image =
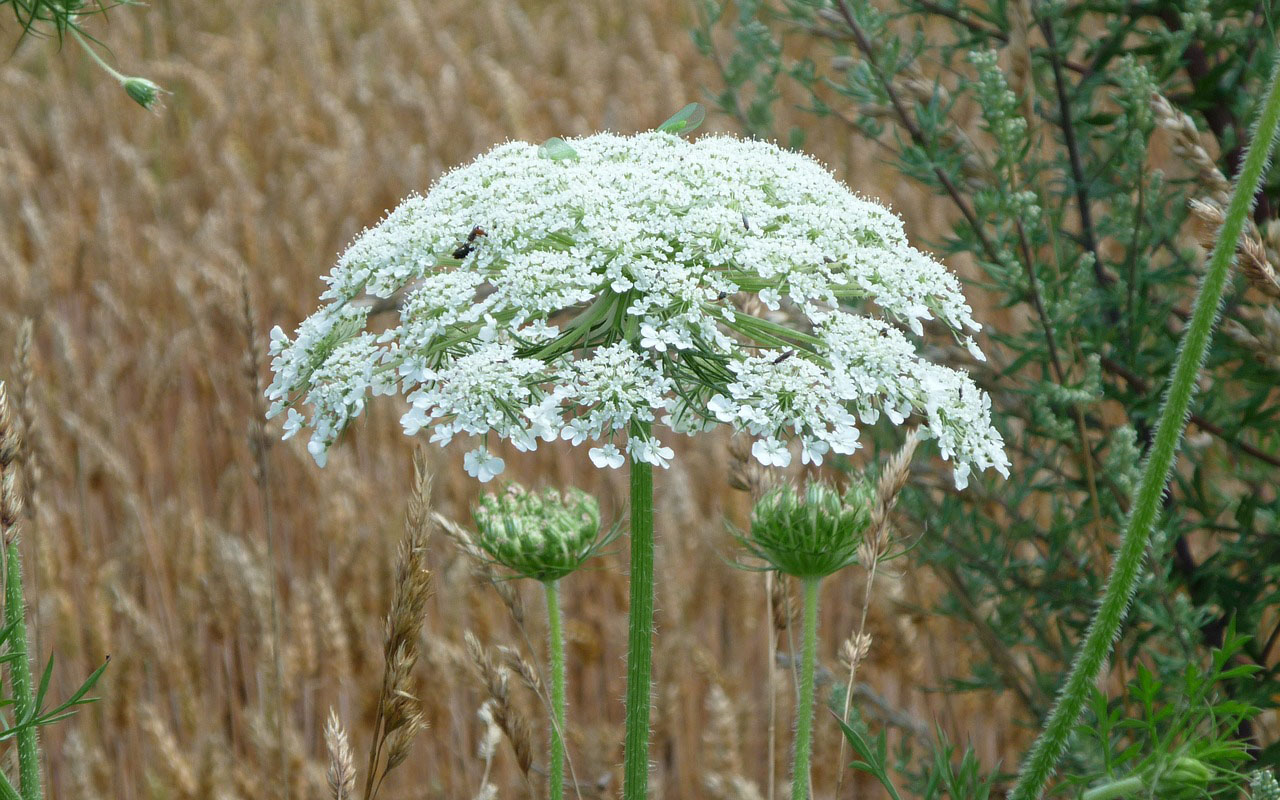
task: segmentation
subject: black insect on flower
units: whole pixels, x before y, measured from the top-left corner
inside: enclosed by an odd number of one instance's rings
[[[480,226],[475,226],[468,235],[466,242],[455,250],[452,255],[454,259],[462,259],[475,250],[477,238],[482,237],[487,235],[486,231]]]

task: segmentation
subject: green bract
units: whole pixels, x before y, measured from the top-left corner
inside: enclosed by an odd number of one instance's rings
[[[856,481],[843,498],[833,487],[820,483],[811,483],[801,492],[788,485],[777,486],[763,496],[753,508],[750,531],[738,536],[748,551],[782,573],[800,578],[822,578],[856,562],[858,551],[870,522],[870,488]]]
[[[596,552],[608,538],[601,535],[599,507],[595,499],[581,490],[571,489],[563,493],[551,488],[538,492],[531,492],[513,483],[503,494],[483,497],[473,511],[478,531],[476,544],[495,561],[522,576],[545,582],[556,581],[575,570]]]

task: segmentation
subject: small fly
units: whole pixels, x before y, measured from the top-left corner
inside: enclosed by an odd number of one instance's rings
[[[467,238],[466,243],[457,248],[452,255],[454,259],[462,259],[474,251],[476,239],[487,235],[486,231],[480,226],[475,226],[471,231]]]
[[[789,349],[773,360],[772,363],[776,365],[780,364],[795,355],[795,350]]]

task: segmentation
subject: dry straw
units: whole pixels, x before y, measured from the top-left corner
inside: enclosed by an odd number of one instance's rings
[[[355,800],[355,789],[356,775],[352,753],[347,734],[335,710],[331,709],[325,724],[324,736],[329,759],[329,765],[326,774],[332,800]]]
[[[510,744],[518,766],[526,781],[530,780],[530,772],[533,760],[533,745],[530,727],[526,719],[515,707],[511,698],[509,683],[509,672],[506,668],[496,664],[474,634],[468,631],[464,636],[467,653],[492,703],[491,710],[494,721]]]

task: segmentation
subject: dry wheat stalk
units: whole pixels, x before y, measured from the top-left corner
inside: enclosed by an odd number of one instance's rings
[[[19,459],[22,448],[22,437],[9,401],[7,384],[0,380],[0,533],[6,548],[19,536],[25,505],[19,471]]]
[[[1231,185],[1208,152],[1193,119],[1187,114],[1177,109],[1163,96],[1157,93],[1152,95],[1151,104],[1157,124],[1173,134],[1173,154],[1193,166],[1201,183],[1210,194],[1211,200],[1224,208],[1230,197]]]
[[[324,737],[329,760],[329,764],[326,774],[332,800],[355,800],[355,788],[356,774],[349,739],[335,710],[331,708],[324,729]]]
[[[1280,280],[1275,269],[1269,261],[1266,249],[1258,232],[1251,226],[1243,234],[1237,247],[1238,265],[1252,287],[1272,299],[1280,299]],[[1192,199],[1188,202],[1193,217],[1202,223],[1197,232],[1200,244],[1209,250],[1216,242],[1219,228],[1225,218],[1223,207],[1214,200]]]
[[[159,755],[152,763],[158,765],[182,798],[192,798],[196,795],[198,784],[195,772],[186,754],[175,738],[171,730],[155,708],[149,705],[144,707],[142,726],[151,739]]]
[[[741,727],[735,715],[733,706],[726,692],[719,682],[713,681],[704,702],[710,722],[703,732],[704,751],[711,754],[702,774],[703,787],[714,800],[758,800],[762,797],[758,786],[744,776],[740,731]]]
[[[537,667],[525,657],[518,649],[500,644],[497,649],[507,668],[516,673],[521,679],[523,683],[541,699],[545,698],[545,692],[543,683]]]
[[[415,487],[406,512],[406,538],[400,547],[392,606],[385,622],[384,645],[384,671],[366,773],[365,799],[372,800],[388,773],[405,762],[412,739],[425,727],[420,702],[412,691],[412,672],[419,655],[419,635],[424,619],[431,583],[426,561],[426,547],[429,534],[431,478],[427,471],[423,454],[419,450],[414,459]]]
[[[507,669],[494,663],[490,656],[472,632],[468,631],[463,635],[468,654],[485,689],[493,703],[491,711],[495,722],[510,743],[518,765],[526,780],[530,779],[529,773],[532,766],[533,750],[532,737],[528,723],[511,702]]]
[[[38,502],[37,492],[41,482],[42,458],[38,428],[35,421],[34,377],[33,372],[33,320],[28,317],[23,319],[15,346],[14,360],[17,367],[15,387],[17,393],[18,417],[24,445],[23,459],[25,512],[28,519],[33,518]]]

